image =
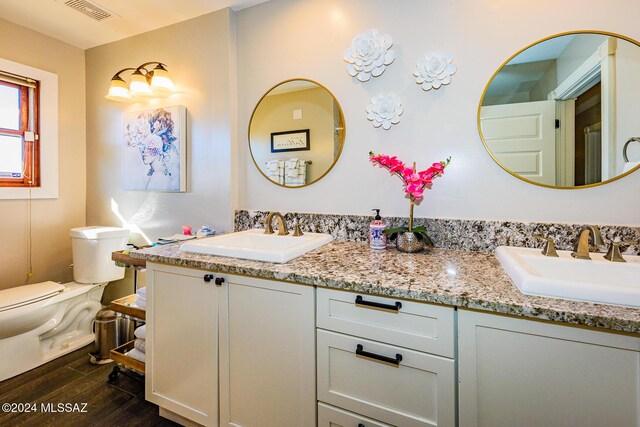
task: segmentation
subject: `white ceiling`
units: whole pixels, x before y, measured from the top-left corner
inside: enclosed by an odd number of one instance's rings
[[[227,7],[238,10],[264,2],[269,0],[104,0],[90,1],[115,16],[97,21],[65,5],[68,0],[0,0],[0,17],[83,49],[86,49],[125,38],[186,20]]]

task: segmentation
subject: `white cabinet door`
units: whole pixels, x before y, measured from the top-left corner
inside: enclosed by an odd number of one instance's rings
[[[372,341],[319,329],[317,333],[318,393],[318,400],[391,425],[407,427],[418,427],[455,426],[455,411],[454,360]]]
[[[313,287],[242,277],[226,275],[227,283],[223,286],[224,300],[221,304],[220,321],[220,404],[221,425],[253,427],[316,426],[315,369],[315,291]]]
[[[459,403],[461,427],[486,426],[490,427],[513,426],[618,426],[640,426],[640,338],[613,334],[468,311],[459,310]]]
[[[161,407],[188,419],[206,426],[218,426],[218,309],[219,289],[212,280],[207,283],[204,279],[206,272],[202,271],[147,263],[147,275],[149,282],[147,293],[147,324],[146,383],[145,398]]]

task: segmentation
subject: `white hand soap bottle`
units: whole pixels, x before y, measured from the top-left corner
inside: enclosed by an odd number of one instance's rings
[[[387,227],[380,215],[380,209],[372,209],[377,212],[374,218],[369,227],[369,240],[370,248],[375,249],[381,250],[386,249],[387,240],[387,236],[383,232]]]

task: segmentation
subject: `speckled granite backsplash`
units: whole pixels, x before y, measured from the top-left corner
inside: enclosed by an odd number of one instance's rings
[[[579,228],[584,224],[528,223],[504,221],[414,218],[415,226],[424,225],[438,248],[485,252],[491,252],[499,246],[541,247],[543,242],[531,236],[538,234],[553,237],[558,250],[571,250]],[[303,224],[302,231],[329,233],[339,240],[362,242],[368,241],[368,228],[372,216],[301,213],[283,213],[288,224],[293,224],[295,219],[300,220]],[[628,248],[624,253],[640,255],[640,227],[598,225],[606,243],[613,240],[633,241],[637,243]],[[239,210],[235,212],[234,230],[238,231],[265,227],[259,221],[266,218],[268,211],[255,211]],[[407,225],[408,217],[384,217],[385,221],[390,228]],[[605,251],[604,246],[600,251]]]

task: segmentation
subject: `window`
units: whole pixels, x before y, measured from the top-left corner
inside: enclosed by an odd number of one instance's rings
[[[0,187],[40,187],[40,160],[39,127],[39,82],[33,79],[20,76],[0,71]]]

